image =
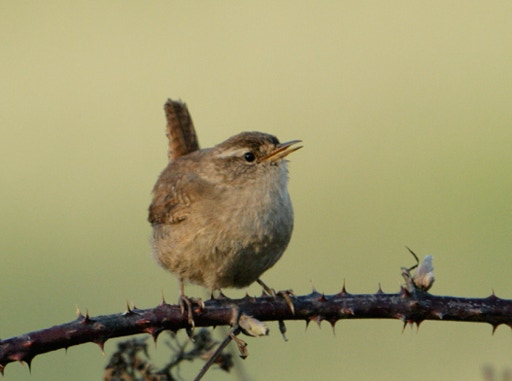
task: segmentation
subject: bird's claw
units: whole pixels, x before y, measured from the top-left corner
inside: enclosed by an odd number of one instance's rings
[[[292,313],[293,316],[295,313],[294,304],[293,306],[292,297],[294,297],[295,296],[292,290],[286,290],[282,291],[279,291],[278,294],[280,296],[284,299],[289,308]]]
[[[188,323],[193,330],[195,325],[193,314],[193,304],[197,304],[202,311],[206,306],[201,298],[190,298],[182,294],[179,296],[179,300],[180,310],[182,314],[185,314],[185,309],[187,313],[187,319]]]
[[[280,296],[284,299],[286,303],[293,315],[295,314],[295,311],[292,299],[295,295],[294,296],[293,290],[288,290],[278,291],[276,294],[276,291],[268,286],[262,281],[258,278],[256,282],[262,286],[264,294],[265,294],[274,298],[275,299],[279,296]]]

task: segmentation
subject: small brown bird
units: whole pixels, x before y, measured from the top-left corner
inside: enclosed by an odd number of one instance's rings
[[[162,172],[153,189],[153,200],[149,208],[149,220],[153,228],[152,242],[154,257],[161,266],[178,276],[180,283],[180,297],[184,298],[184,282],[188,281],[206,287],[211,291],[227,287],[239,288],[249,286],[280,259],[290,240],[293,227],[293,211],[287,187],[288,178],[287,161],[283,158],[302,147],[294,146],[299,140],[282,143],[274,136],[259,132],[243,132],[212,148],[196,150],[174,158]]]

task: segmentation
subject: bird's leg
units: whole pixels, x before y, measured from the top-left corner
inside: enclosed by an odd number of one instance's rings
[[[185,295],[184,290],[184,281],[180,278],[180,289],[179,302],[181,313],[184,314],[186,308],[187,312],[188,322],[192,329],[196,326],[193,318],[193,303],[198,304],[201,309],[204,309],[205,307],[203,300],[199,298],[190,298]]]
[[[256,280],[259,285],[262,286],[263,290],[267,295],[271,296],[275,299],[277,296],[281,296],[285,301],[293,315],[295,311],[294,308],[293,303],[291,298],[295,295],[294,294],[292,290],[286,290],[277,292],[273,289],[267,286],[262,280],[258,278],[257,280]]]
[[[181,313],[183,314],[185,313],[185,309],[187,310],[188,318],[188,322],[193,328],[195,325],[195,323],[193,319],[192,307],[192,303],[190,299],[184,294],[184,284],[183,280],[180,280],[180,287],[179,302]]]
[[[216,288],[218,289],[212,289],[211,292],[210,297],[212,300],[227,299],[231,299],[225,295],[220,288]],[[218,291],[218,295],[216,298],[215,294],[215,291]]]
[[[275,290],[266,285],[262,280],[258,278],[256,281],[263,289],[264,293],[265,293],[270,296],[276,297],[276,295]]]

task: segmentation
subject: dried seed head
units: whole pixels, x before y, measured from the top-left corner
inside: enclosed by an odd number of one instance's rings
[[[432,260],[432,255],[427,255],[419,265],[415,273],[412,278],[414,285],[418,288],[424,291],[428,291],[431,287],[435,280],[433,267]]]
[[[268,335],[269,329],[267,325],[260,321],[252,317],[245,314],[241,314],[238,321],[239,326],[244,334],[255,337],[264,336]]]

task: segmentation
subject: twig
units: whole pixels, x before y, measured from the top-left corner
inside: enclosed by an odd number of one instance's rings
[[[240,331],[239,327],[233,327],[229,332],[221,343],[212,355],[208,360],[203,366],[198,374],[194,379],[194,381],[200,381],[209,369],[215,362],[217,358],[222,352],[229,343],[233,340],[234,336],[238,334]]]

